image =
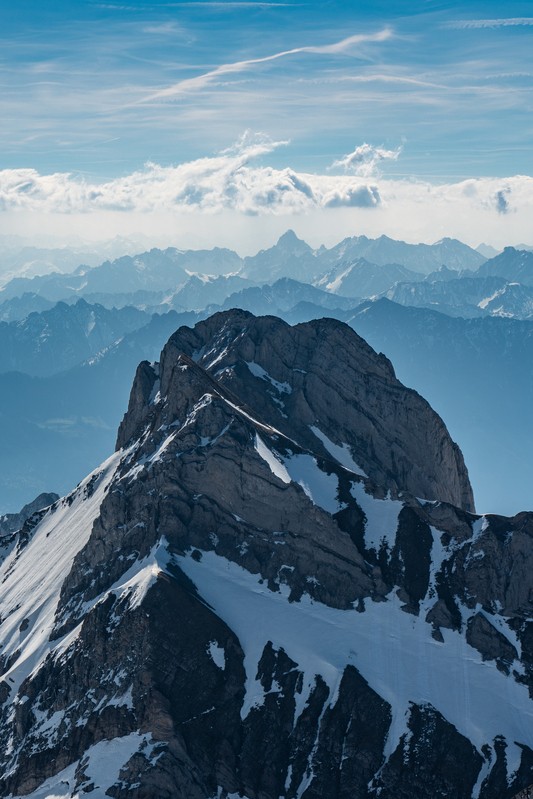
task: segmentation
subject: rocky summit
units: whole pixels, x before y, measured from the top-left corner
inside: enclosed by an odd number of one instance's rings
[[[0,554],[0,796],[5,797],[114,797],[118,799],[430,799],[510,799],[533,785],[533,513],[508,518],[476,515],[466,467],[442,420],[418,394],[397,381],[391,364],[342,323],[327,318],[292,327],[278,319],[233,310],[216,315],[171,337],[156,364],[140,364],[113,455],[69,495],[34,515],[6,539]]]

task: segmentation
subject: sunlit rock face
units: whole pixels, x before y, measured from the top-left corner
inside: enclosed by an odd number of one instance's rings
[[[82,796],[279,799],[457,797],[510,799],[533,782],[533,630],[531,614],[533,516],[525,513],[512,518],[476,516],[464,461],[441,420],[420,396],[397,382],[391,364],[342,323],[326,319],[292,327],[277,319],[231,310],[174,333],[156,364],[140,364],[113,456],[68,495],[4,543],[0,579],[1,796]]]

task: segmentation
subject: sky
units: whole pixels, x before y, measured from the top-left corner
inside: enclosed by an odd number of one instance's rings
[[[483,241],[496,246],[533,242],[530,231],[533,206],[533,12],[531,2],[413,2],[288,0],[284,2],[163,2],[71,0],[0,2],[0,71],[2,122],[0,129],[0,234],[95,238],[139,232],[189,246],[224,245],[251,252],[290,226],[316,245],[361,233],[426,242],[453,235],[475,246]]]

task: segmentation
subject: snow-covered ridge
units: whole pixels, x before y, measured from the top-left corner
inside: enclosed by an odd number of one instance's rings
[[[364,612],[328,608],[304,595],[299,603],[288,603],[288,591],[282,584],[278,593],[270,591],[262,582],[238,565],[210,552],[203,552],[201,561],[188,557],[179,558],[179,565],[194,582],[201,596],[236,633],[244,650],[247,679],[246,694],[241,713],[244,719],[250,710],[263,702],[265,693],[255,677],[265,642],[270,640],[275,648],[283,648],[304,673],[300,713],[318,674],[322,676],[330,690],[330,703],[334,703],[341,677],[348,664],[355,666],[373,689],[391,704],[393,715],[385,753],[388,758],[406,734],[411,703],[428,704],[435,708],[481,751],[485,744],[492,750],[495,737],[503,735],[507,741],[508,778],[520,765],[520,743],[533,748],[533,709],[527,688],[502,674],[492,662],[484,661],[459,632],[444,630],[444,643],[437,642],[431,635],[431,628],[421,616],[416,617],[402,611],[400,602],[393,591],[385,604],[367,601]]]
[[[22,551],[13,550],[0,566],[0,602],[1,612],[0,637],[4,662],[11,663],[0,679],[6,681],[15,695],[22,681],[55,649],[61,647],[61,641],[50,642],[49,637],[54,625],[55,614],[63,581],[68,574],[76,555],[88,541],[94,521],[98,515],[101,503],[123,453],[115,453],[98,469],[86,478],[72,494],[50,509],[32,532],[31,538]]]

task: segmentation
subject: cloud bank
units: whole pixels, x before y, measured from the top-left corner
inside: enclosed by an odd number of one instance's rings
[[[323,174],[302,173],[288,166],[280,169],[263,164],[265,158],[288,143],[246,133],[234,146],[212,156],[172,166],[147,163],[142,170],[105,182],[95,184],[69,173],[42,174],[33,169],[0,170],[0,214],[9,225],[31,231],[38,218],[55,219],[69,231],[75,224],[80,235],[90,227],[90,220],[108,220],[106,233],[142,230],[145,219],[167,224],[168,229],[180,229],[195,230],[211,243],[217,243],[215,232],[223,227],[226,242],[254,231],[279,230],[290,225],[314,239],[326,240],[357,231],[372,235],[384,233],[409,240],[431,241],[450,234],[473,244],[484,240],[497,246],[530,240],[530,221],[533,210],[533,177],[479,178],[436,184],[421,180],[384,177],[378,171],[380,165],[399,157],[400,151],[363,144],[333,162]],[[332,173],[342,167],[343,174]]]

